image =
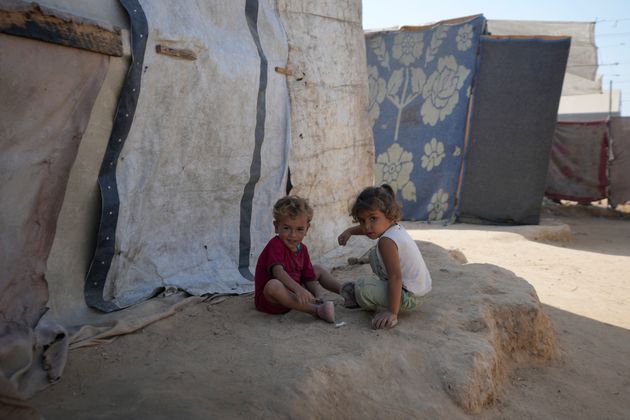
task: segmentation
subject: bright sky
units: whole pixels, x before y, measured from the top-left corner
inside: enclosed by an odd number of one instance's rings
[[[372,29],[392,27],[404,25],[416,25],[477,14],[482,14],[488,19],[534,20],[553,21],[595,21],[596,42],[600,66],[598,71],[603,77],[603,88],[608,91],[611,79],[615,90],[621,90],[621,111],[623,116],[630,116],[630,0],[501,0],[446,0],[432,1],[410,0],[362,0],[363,8],[363,29]]]

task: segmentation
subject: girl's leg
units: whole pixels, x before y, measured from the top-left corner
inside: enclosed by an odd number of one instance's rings
[[[359,278],[355,284],[355,295],[357,302],[361,308],[375,311],[388,308],[389,304],[388,293],[389,295],[388,283],[376,277]],[[403,290],[401,296],[400,311],[408,311],[416,309],[419,305],[419,299],[407,291]]]
[[[388,307],[388,283],[374,276],[372,277],[359,278],[355,283],[355,297],[357,302],[361,308],[374,311]]]
[[[339,294],[344,298],[344,304],[343,302],[344,307],[351,309],[359,307],[355,295],[355,281],[347,281],[349,282],[341,283],[340,290]]]

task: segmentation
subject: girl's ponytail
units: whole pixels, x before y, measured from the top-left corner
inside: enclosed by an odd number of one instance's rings
[[[395,193],[392,187],[388,184],[385,183],[380,186],[380,187],[388,192],[395,201],[396,199]]]

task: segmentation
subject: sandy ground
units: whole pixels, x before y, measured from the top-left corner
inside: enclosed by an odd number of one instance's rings
[[[533,285],[555,328],[562,354],[552,362],[528,363],[512,368],[502,386],[497,400],[478,414],[467,414],[450,399],[423,360],[398,351],[401,341],[416,340],[420,350],[437,352],[412,325],[423,316],[401,318],[401,325],[390,331],[371,331],[367,312],[338,308],[337,316],[347,324],[339,329],[299,313],[271,317],[254,311],[251,296],[230,297],[220,302],[205,302],[190,306],[172,317],[104,345],[72,351],[62,381],[29,400],[47,419],[170,418],[427,418],[518,419],[560,418],[573,419],[630,419],[630,221],[579,208],[552,206],[545,209],[542,227],[494,227],[458,224],[447,226],[407,223],[415,239],[449,250],[459,250],[470,263],[491,264],[510,271]],[[367,266],[357,265],[335,270],[335,275],[344,280],[366,272]],[[417,388],[410,391],[401,385],[409,374],[416,378]],[[326,352],[327,369],[317,367],[311,360]],[[296,384],[290,398],[276,378]],[[405,366],[394,372],[387,366]],[[440,267],[430,267],[437,274]]]

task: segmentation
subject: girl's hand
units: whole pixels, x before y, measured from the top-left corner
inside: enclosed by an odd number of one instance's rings
[[[300,287],[295,293],[297,299],[299,303],[304,304],[311,303],[314,298],[314,297],[309,291],[302,287]]]
[[[387,311],[383,311],[376,314],[372,320],[372,326],[374,329],[389,328],[393,327],[398,324],[398,320],[397,315],[391,312]]]
[[[339,234],[338,241],[339,245],[344,246],[345,246],[347,242],[352,235],[349,230],[350,229],[346,229],[340,236]]]

